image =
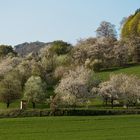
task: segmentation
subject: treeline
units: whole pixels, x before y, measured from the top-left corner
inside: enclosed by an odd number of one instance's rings
[[[120,105],[124,106],[135,105],[139,102],[140,97],[139,93],[140,89],[140,81],[136,76],[119,75],[111,76],[109,81],[104,82],[99,79],[95,77],[95,73],[107,69],[114,67],[124,67],[131,63],[138,64],[140,63],[140,38],[139,34],[130,34],[132,33],[125,34],[130,31],[126,27],[131,19],[127,18],[122,25],[122,32],[121,36],[119,40],[117,38],[117,33],[114,25],[108,22],[104,21],[99,26],[96,31],[97,37],[79,40],[75,46],[61,40],[52,42],[44,45],[39,49],[37,45],[37,51],[33,51],[27,55],[19,55],[11,46],[3,45],[0,46],[0,101],[6,103],[7,109],[11,103],[19,99],[24,99],[32,103],[34,109],[37,103],[48,103],[53,110],[60,107],[67,107],[71,106],[73,107],[85,105],[93,98],[99,96],[106,104],[111,103],[113,108],[115,102]],[[134,16],[140,13],[138,10],[137,12]],[[50,89],[54,90],[50,93]],[[135,22],[138,24],[140,22]]]

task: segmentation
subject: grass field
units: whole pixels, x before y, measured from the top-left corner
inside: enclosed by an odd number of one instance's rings
[[[30,118],[0,119],[0,140],[140,140],[140,134],[139,136],[140,126],[140,116],[136,115],[132,115],[132,116],[128,115],[130,116],[106,116],[84,117],[52,117],[34,118]]]

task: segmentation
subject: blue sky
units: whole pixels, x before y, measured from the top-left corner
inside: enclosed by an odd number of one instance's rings
[[[14,45],[25,42],[42,41],[47,42],[55,40],[62,40],[67,41],[71,43],[75,43],[78,39],[83,38],[92,37],[90,36],[95,36],[95,31],[99,25],[101,21],[105,20],[110,22],[114,24],[119,28],[119,24],[123,17],[129,16],[130,14],[134,13],[136,9],[140,8],[140,0],[0,0],[0,44],[9,44]]]

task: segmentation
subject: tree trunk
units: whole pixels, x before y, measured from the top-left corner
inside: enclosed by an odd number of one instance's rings
[[[107,107],[108,103],[108,99],[105,99],[105,104]]]
[[[133,106],[135,107],[136,106],[136,102],[132,104],[134,105]]]
[[[127,103],[127,108],[128,110],[129,106]]]
[[[114,105],[114,101],[115,100],[111,99],[111,106],[113,110]]]
[[[33,108],[34,110],[35,108],[35,102],[32,102]]]
[[[10,104],[11,103],[7,102],[7,108],[9,108]]]

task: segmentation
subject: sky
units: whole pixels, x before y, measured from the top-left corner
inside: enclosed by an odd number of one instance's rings
[[[32,42],[37,41],[48,42],[56,40],[63,40],[73,44],[81,38],[95,37],[96,33],[95,32],[101,21],[108,21],[116,25],[116,29],[119,30],[119,24],[123,17],[126,17],[134,13],[136,9],[140,8],[140,0],[0,0],[0,44],[5,44],[13,46],[25,42]]]

